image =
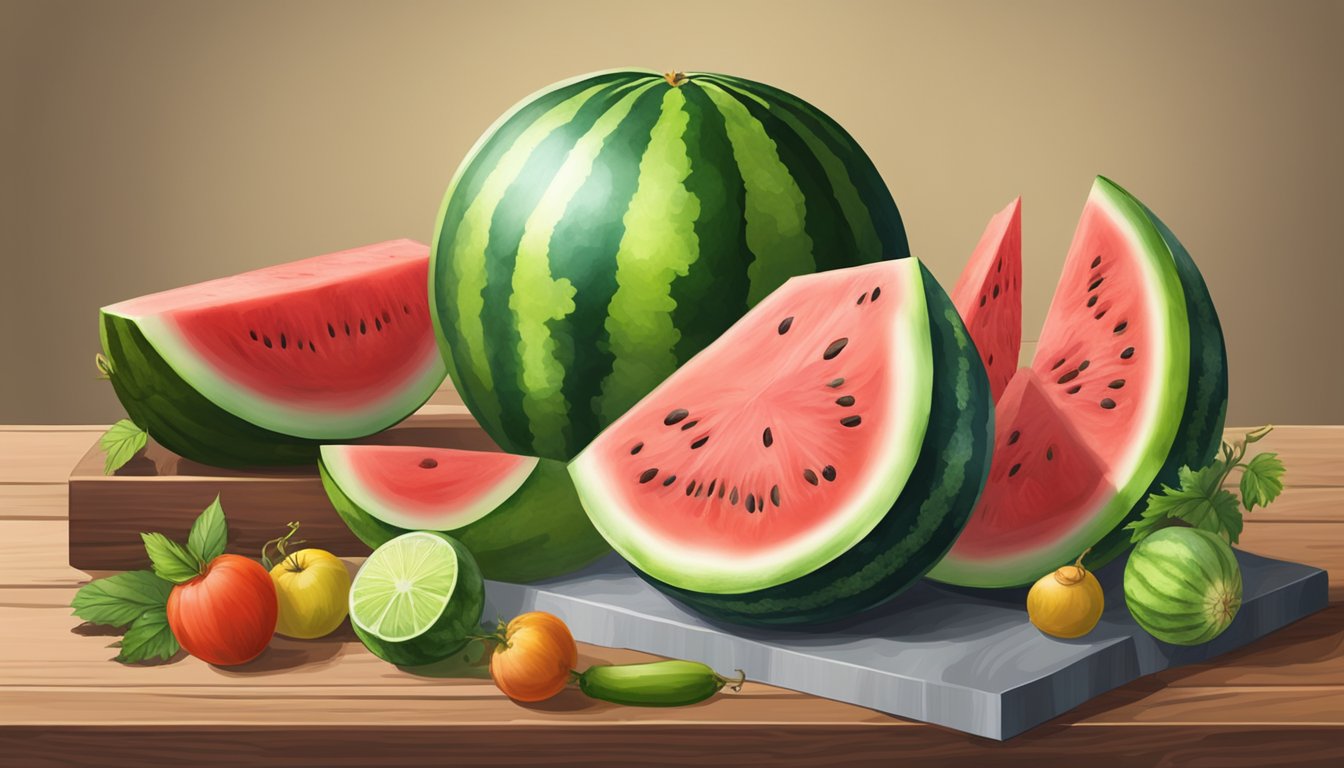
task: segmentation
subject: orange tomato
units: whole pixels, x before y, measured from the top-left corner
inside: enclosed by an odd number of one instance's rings
[[[502,639],[497,643],[490,660],[490,673],[498,688],[512,699],[524,702],[538,702],[554,696],[566,686],[577,663],[577,646],[567,626],[556,616],[543,612],[529,612],[515,618],[504,628]]]

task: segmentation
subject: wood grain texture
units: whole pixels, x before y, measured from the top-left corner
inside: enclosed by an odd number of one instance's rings
[[[0,431],[0,483],[40,484],[45,483],[61,484],[66,482],[75,463],[95,444],[103,430],[55,431]]]
[[[0,484],[0,520],[9,519],[68,519],[68,496],[66,486],[49,484]]]
[[[1344,486],[1344,465],[1340,461],[1344,454],[1344,426],[1321,426],[1279,425],[1264,439],[1251,447],[1251,452],[1277,452],[1289,470],[1285,480],[1286,487],[1296,488],[1322,486],[1335,487]],[[1225,439],[1230,441],[1239,439],[1252,428],[1234,428],[1225,429]]]

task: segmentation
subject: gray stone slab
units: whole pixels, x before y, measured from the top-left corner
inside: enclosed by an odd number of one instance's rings
[[[545,610],[563,618],[579,641],[705,662],[725,674],[740,668],[752,680],[829,698],[1004,741],[1109,690],[1165,668],[1206,660],[1253,641],[1327,606],[1327,576],[1323,570],[1237,551],[1244,582],[1244,604],[1231,627],[1212,642],[1199,647],[1180,647],[1158,642],[1135,625],[1125,608],[1122,590],[1123,562],[1114,563],[1097,573],[1106,593],[1106,609],[1097,628],[1083,639],[1062,641],[1043,635],[1027,622],[1024,589],[991,591],[952,588],[925,581],[859,619],[808,630],[770,630],[719,624],[705,619],[648,586],[614,555],[577,574],[529,586],[487,581],[486,618],[506,617],[530,610]]]

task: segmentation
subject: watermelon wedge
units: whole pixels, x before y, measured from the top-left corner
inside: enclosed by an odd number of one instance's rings
[[[948,548],[968,516],[988,471],[993,409],[982,365],[954,306],[922,264],[914,258],[791,278],[598,436],[570,465],[579,496],[599,532],[653,585],[712,617],[748,624],[804,624],[835,620],[884,602],[923,574]]]
[[[952,299],[970,331],[985,366],[994,400],[998,402],[1009,381],[1017,370],[1021,344],[1021,201],[1020,196],[990,219],[969,261],[952,291]]]
[[[447,375],[433,333],[427,304],[428,246],[409,240],[395,240],[268,268],[128,300],[102,308],[100,328],[112,384],[128,415],[162,445],[188,459],[220,466],[305,463],[315,459],[319,443],[348,440],[377,432],[404,419],[426,401]]]
[[[1147,494],[1162,482],[1174,483],[1180,465],[1203,466],[1217,448],[1226,404],[1227,370],[1222,335],[1210,297],[1197,269],[1173,234],[1134,197],[1109,180],[1099,176],[1084,209],[1032,363],[1012,379],[997,406],[994,459],[987,486],[968,525],[948,555],[928,574],[932,578],[965,586],[1004,587],[1028,583],[1092,548],[1086,564],[1094,569],[1125,550],[1129,541],[1122,525],[1140,513]]]
[[[580,505],[565,467],[561,462],[502,453],[408,446],[324,445],[320,450],[319,471],[328,497],[349,528],[372,549],[411,530],[445,531],[468,547],[486,578],[515,582],[528,582],[572,572],[611,550],[595,531]]]

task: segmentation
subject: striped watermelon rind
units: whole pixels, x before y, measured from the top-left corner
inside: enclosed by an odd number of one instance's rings
[[[903,225],[882,179],[856,142],[834,121],[799,98],[762,84],[728,76],[692,73],[676,83],[652,71],[606,71],[561,82],[518,103],[492,126],[464,159],[444,197],[432,251],[430,289],[435,328],[454,384],[484,429],[508,452],[567,460],[670,373],[728,328],[745,311],[792,275],[909,255]]]
[[[917,262],[926,306],[918,322],[927,323],[931,396],[926,429],[912,469],[896,500],[870,510],[871,517],[878,520],[865,537],[837,557],[780,585],[733,594],[712,593],[675,587],[640,571],[651,584],[708,616],[740,624],[757,625],[819,624],[841,619],[890,600],[924,574],[952,546],[985,483],[990,463],[994,414],[988,379],[976,348],[949,297],[922,265]],[[583,494],[602,483],[601,478],[585,477],[582,465],[571,464]]]
[[[594,529],[578,499],[566,467],[560,462],[539,458],[529,476],[501,503],[472,523],[446,532],[469,549],[485,578],[516,583],[528,583],[575,571],[611,551],[609,545]],[[384,522],[398,517],[394,510],[379,509],[377,500],[355,488],[353,473],[345,472],[331,458],[331,452],[340,446],[325,446],[318,464],[319,474],[328,498],[349,529],[372,550],[392,539],[414,530]]]
[[[1186,527],[1168,527],[1151,534],[1136,545],[1127,562],[1124,577],[1124,592],[1129,612],[1141,627],[1159,640],[1178,645],[1198,645],[1216,638],[1230,625],[1241,605],[1243,584],[1240,569],[1230,545],[1220,537],[1207,531]]]

